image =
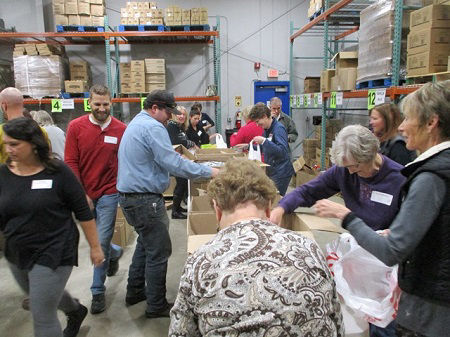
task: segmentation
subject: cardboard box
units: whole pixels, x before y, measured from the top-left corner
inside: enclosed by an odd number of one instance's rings
[[[407,76],[422,75],[446,71],[448,63],[448,45],[444,48],[435,48],[429,51],[413,55],[407,57]]]
[[[419,30],[435,28],[450,28],[450,6],[442,4],[437,5],[430,5],[412,12],[410,16],[410,30]]]
[[[52,5],[53,9],[53,14],[61,14],[59,15],[65,14],[65,7],[64,3],[55,3],[54,1]]]
[[[407,50],[408,56],[417,54],[431,50],[436,48],[440,48],[443,50],[447,49],[450,55],[450,46],[449,29],[435,28],[433,29],[417,30],[409,32],[407,39]]]
[[[145,73],[141,72],[137,72],[133,71],[130,73],[132,82],[141,82],[145,83]]]
[[[145,92],[147,92],[149,93],[155,90],[165,90],[166,88],[166,84],[164,83],[151,83],[153,84],[146,83],[145,86]]]
[[[56,14],[58,15],[54,15],[54,19],[55,25],[68,25],[68,17],[65,15],[60,15]]]
[[[165,65],[163,64],[150,64],[145,66],[145,72],[151,74],[165,74]]]
[[[199,212],[195,213],[189,213],[187,221],[187,250],[188,254],[192,254],[194,252],[200,247],[214,238],[217,233],[218,226],[218,222],[215,213],[211,212]]]
[[[163,196],[166,197],[173,197],[173,193],[176,185],[176,181],[175,177],[171,176],[169,178],[169,185],[167,189],[163,192]]]
[[[145,78],[145,82],[148,83],[166,83],[166,75],[164,74],[146,74]]]
[[[65,83],[65,92],[72,93],[81,93],[88,92],[89,90],[88,84],[87,81],[75,80],[66,80]]]
[[[83,26],[92,26],[92,20],[91,16],[80,15],[80,25]]]
[[[104,26],[104,16],[93,16],[91,17],[92,21],[92,25],[95,26]]]
[[[307,76],[304,80],[304,93],[312,93],[319,92],[320,90],[320,77],[309,77]]]
[[[122,247],[126,247],[133,237],[134,231],[133,227],[128,224],[126,220],[120,207],[118,207],[117,211],[116,220],[113,237],[112,239],[112,243],[119,245]]]
[[[79,1],[78,4],[78,14],[87,15],[91,15],[90,6],[91,6],[90,3],[83,2]]]
[[[76,1],[74,2],[66,2],[64,6],[65,6],[65,10],[64,8],[65,14],[69,14],[76,15],[78,14],[78,2]]]
[[[333,57],[331,61],[335,60],[336,64],[336,75],[338,75],[341,69],[353,68],[357,68],[358,64],[358,51],[343,51],[338,53]]]
[[[332,77],[337,79],[337,88],[336,90],[344,91],[345,90],[354,90],[356,89],[357,69],[358,68],[344,68],[339,71],[339,73],[334,77]]]
[[[330,220],[326,218],[319,217],[312,214],[300,212],[296,214],[303,226],[305,226],[311,230],[328,231],[326,232],[342,233],[346,231],[343,228],[337,225]]]
[[[302,185],[308,182],[316,177],[319,173],[320,172],[314,170],[309,166],[306,163],[304,158],[303,157],[299,157],[293,164],[295,172],[296,172],[295,182],[295,186],[297,187]]]
[[[99,16],[99,17],[104,15],[104,9],[103,5],[91,4],[90,8],[90,12],[92,16]]]
[[[130,68],[131,72],[138,72],[145,73],[145,65],[143,60],[133,60],[132,59]]]
[[[121,92],[125,94],[128,94],[133,93],[133,88],[131,84],[132,83],[129,83],[121,82]]]
[[[337,76],[335,76],[331,78],[330,85],[331,83],[330,91],[337,91],[338,89],[338,80]]]
[[[323,92],[327,92],[331,91],[331,78],[335,76],[335,69],[328,69],[322,71],[320,79],[320,91]]]
[[[173,145],[173,147],[174,151],[175,151],[187,159],[192,161],[196,159],[195,156],[195,154],[186,148],[182,145],[180,144],[176,144],[178,145]]]
[[[206,196],[194,196],[190,198],[189,209],[189,213],[202,212],[206,212],[213,213],[214,209],[211,204],[211,200],[209,196],[205,195]]]
[[[89,64],[85,61],[70,61],[69,63],[69,67],[71,72],[77,72],[88,73],[89,71]]]
[[[133,83],[132,84],[132,89],[134,93],[143,93],[147,92],[145,82],[135,82]]]
[[[104,0],[90,0],[88,1],[92,4],[104,5]]]
[[[70,25],[79,26],[80,24],[80,16],[78,15],[68,15],[68,25]]]

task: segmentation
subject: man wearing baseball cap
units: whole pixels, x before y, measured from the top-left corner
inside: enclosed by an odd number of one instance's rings
[[[206,178],[217,175],[219,170],[195,163],[181,157],[178,153],[174,151],[165,125],[170,118],[172,113],[179,114],[173,94],[164,90],[155,90],[150,93],[144,102],[144,109],[135,116],[128,126],[123,136],[118,153],[118,179],[117,186],[120,196],[120,204],[127,220],[135,229],[138,234],[136,247],[129,270],[126,299],[126,305],[132,305],[147,300],[146,318],[168,317],[172,304],[168,303],[166,297],[166,283],[167,263],[171,253],[171,242],[168,229],[169,222],[162,193],[169,187],[169,174],[189,179]]]

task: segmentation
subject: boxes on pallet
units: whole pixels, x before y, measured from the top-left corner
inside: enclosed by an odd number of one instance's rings
[[[90,16],[80,15],[80,25],[83,26],[93,26],[92,21],[92,17]]]
[[[36,44],[36,49],[39,55],[47,56],[52,55],[60,55],[64,54],[65,50],[64,46],[58,45],[38,44]]]
[[[182,25],[190,25],[191,23],[191,10],[187,9],[188,10],[183,9],[182,11],[182,15],[181,19],[182,21]]]
[[[92,16],[96,16],[100,17],[104,15],[104,7],[103,5],[91,4],[90,7],[90,12]]]
[[[155,90],[165,90],[166,88],[166,83],[155,83],[149,84],[151,83],[145,83],[145,92],[151,92]]]
[[[137,93],[143,93],[147,92],[146,87],[146,86],[145,82],[134,82],[131,84],[132,92]]]
[[[78,13],[78,3],[76,0],[74,1],[66,1],[64,5],[65,6],[64,11],[66,15],[69,14],[73,15],[77,15]]]
[[[56,14],[55,16],[54,14],[54,19],[55,25],[68,25],[68,17],[66,15],[62,15]]]
[[[165,59],[145,59],[144,61],[145,67],[145,71],[146,73],[159,74],[165,74]]]
[[[68,15],[68,25],[72,25],[79,26],[81,24],[80,21],[80,16],[78,15]]]
[[[449,29],[441,28],[432,28],[434,29],[415,30],[411,31],[408,35],[407,42],[407,49],[408,55],[412,55],[432,50],[437,49],[449,50],[450,46]]]
[[[444,48],[435,48],[429,51],[413,55],[408,55],[407,62],[407,75],[409,76],[422,75],[440,72],[443,72],[447,70],[448,57],[449,51],[448,47]]]
[[[72,93],[81,93],[88,92],[89,90],[88,82],[83,80],[66,80],[65,83],[65,92]]]
[[[121,82],[121,92],[125,94],[128,94],[133,93],[133,88],[131,84],[132,83],[126,82]]]
[[[311,77],[307,76],[304,80],[304,92],[306,93],[310,93],[319,92],[320,90],[320,77]]]
[[[144,60],[133,60],[131,61],[130,70],[132,72],[139,72],[144,73],[145,71],[145,64]]]
[[[166,81],[166,75],[164,74],[151,74],[147,73],[146,75],[145,73],[145,82],[150,84],[155,83],[165,83]]]
[[[79,0],[78,5],[78,14],[85,15],[91,15],[90,7],[91,7],[90,3],[84,2],[80,2]]]
[[[88,1],[92,4],[95,4],[104,5],[104,0],[90,0]]]
[[[53,10],[53,13],[54,15],[59,14],[61,15],[65,14],[65,6],[63,2],[62,3],[58,3],[54,1],[53,2],[52,6]]]
[[[92,21],[92,25],[95,26],[104,26],[104,16],[93,16],[91,17]]]
[[[412,12],[410,16],[410,30],[420,30],[434,28],[450,28],[450,6],[442,4],[438,4],[436,5],[431,5],[417,10]]]
[[[334,57],[336,64],[336,68],[335,75],[330,82],[331,86],[331,90],[354,90],[356,86],[357,73],[358,61],[358,51],[343,51],[338,53]]]
[[[331,91],[331,80],[335,75],[335,69],[327,69],[322,71],[320,79],[320,91],[323,92],[327,92]]]

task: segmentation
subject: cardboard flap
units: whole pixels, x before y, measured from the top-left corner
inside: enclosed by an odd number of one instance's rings
[[[308,228],[312,230],[317,230],[337,233],[341,233],[345,232],[345,230],[332,222],[332,221],[326,218],[322,218],[315,215],[304,213],[296,213],[301,223]]]
[[[296,172],[300,171],[306,163],[303,156],[301,156],[293,163],[294,171]]]
[[[198,212],[196,213],[189,213],[187,221],[187,232],[188,236],[194,235],[205,234],[217,234],[218,222],[215,213],[211,212]]]
[[[215,236],[215,234],[208,234],[204,235],[200,235],[190,236],[188,237],[187,246],[187,250],[188,254],[192,254],[193,253],[199,248],[208,242],[212,240]]]
[[[173,145],[173,149],[180,154],[184,156],[188,159],[191,160],[195,160],[196,158],[195,154],[194,154],[191,152],[186,148],[183,145],[179,144],[177,145]]]
[[[280,225],[280,227],[291,230],[296,231],[310,231],[310,229],[306,223],[301,221],[297,214],[295,213],[285,213],[282,218]]]
[[[206,195],[202,195],[204,196],[196,196],[192,197],[190,204],[190,212],[214,212],[214,210],[210,202],[210,197]]]

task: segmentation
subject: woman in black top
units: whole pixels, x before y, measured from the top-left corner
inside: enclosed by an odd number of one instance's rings
[[[6,237],[5,256],[9,263],[13,275],[21,288],[29,295],[35,336],[63,336],[57,314],[57,309],[64,311],[68,319],[64,337],[76,336],[87,313],[87,308],[74,299],[64,289],[73,267],[78,263],[78,251],[79,232],[72,218],[72,211],[80,222],[91,249],[91,260],[94,265],[99,265],[105,260],[97,235],[95,221],[87,203],[83,189],[72,171],[62,162],[51,157],[48,144],[39,126],[34,120],[25,118],[16,118],[3,125],[5,150],[8,156],[6,164],[0,166],[0,229]]]
[[[197,109],[193,108],[190,112],[189,117],[189,126],[186,133],[188,139],[192,141],[199,147],[202,145],[210,143],[210,137],[203,128],[201,124],[199,123],[201,118],[201,112]]]
[[[177,109],[182,113],[178,115],[173,114],[173,118],[168,123],[167,128],[171,141],[173,145],[181,144],[188,149],[195,147],[195,143],[187,138],[185,130],[186,130],[188,121],[187,120],[187,112],[184,106],[177,106]],[[188,216],[184,213],[188,211],[181,207],[181,201],[187,197],[188,189],[188,183],[187,179],[179,177],[175,177],[176,181],[176,185],[174,191],[173,201],[172,218],[175,219],[186,219]]]
[[[407,149],[406,147],[404,138],[398,133],[398,128],[403,119],[401,115],[400,111],[396,105],[391,103],[385,103],[376,106],[370,110],[370,125],[374,133],[380,141],[380,153],[397,162],[404,166],[416,158],[416,153]]]
[[[205,131],[207,131],[211,128],[215,126],[215,124],[213,120],[211,119],[207,113],[202,112],[202,105],[200,102],[196,102],[192,105],[191,109],[193,109],[195,108],[199,110],[201,114],[200,124],[201,124]]]

